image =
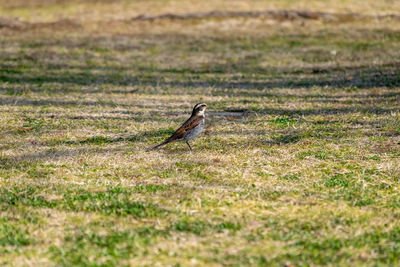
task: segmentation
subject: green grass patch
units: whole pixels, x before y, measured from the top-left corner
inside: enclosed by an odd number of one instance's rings
[[[17,247],[26,246],[34,243],[32,238],[29,234],[23,227],[19,226],[18,220],[13,220],[8,217],[2,217],[0,220],[0,251],[3,251],[3,253],[6,253],[13,248],[7,248],[10,247]]]
[[[131,194],[143,192],[144,193],[150,192],[152,193],[160,190],[164,190],[164,187],[150,186],[140,186],[131,190],[117,187],[106,191],[96,192],[89,192],[81,190],[61,192],[63,198],[56,200],[50,200],[40,195],[42,189],[35,187],[11,188],[9,189],[5,188],[1,189],[0,199],[2,203],[13,206],[29,206],[41,208],[53,208],[77,212],[96,212],[108,215],[127,216],[131,216],[136,218],[155,217],[165,217],[170,211],[164,209],[155,204],[139,201],[135,201],[130,198]],[[3,205],[4,210],[7,206]]]

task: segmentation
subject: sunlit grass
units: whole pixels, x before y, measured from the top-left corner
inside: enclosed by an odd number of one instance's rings
[[[400,255],[398,222],[400,201],[399,188],[400,126],[399,22],[395,20],[335,22],[297,19],[280,21],[254,18],[204,19],[181,21],[132,22],[124,20],[142,13],[186,12],[227,9],[227,1],[211,1],[208,6],[190,1],[177,6],[175,1],[81,2],[40,1],[38,5],[18,1],[4,4],[0,12],[32,22],[58,21],[61,15],[83,24],[79,28],[71,24],[43,25],[28,29],[1,28],[0,44],[0,264],[12,266],[96,265],[117,266],[174,265],[191,266],[196,265],[335,266],[398,265]],[[193,144],[193,154],[184,143],[173,143],[157,151],[146,152],[147,148],[165,139],[189,116],[192,108],[197,102],[207,102],[206,130]],[[302,9],[338,12],[337,5],[324,1],[233,1],[229,10],[280,9]],[[397,8],[396,4],[376,1],[357,6],[354,1],[341,1],[346,11],[384,14]]]

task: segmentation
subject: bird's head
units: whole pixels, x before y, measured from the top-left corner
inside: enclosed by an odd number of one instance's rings
[[[195,105],[193,109],[192,116],[195,115],[205,116],[204,115],[204,113],[206,109],[207,105],[208,104],[203,103],[199,103]]]

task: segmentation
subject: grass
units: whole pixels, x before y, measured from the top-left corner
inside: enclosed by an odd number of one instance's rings
[[[398,19],[333,21],[321,19],[214,18],[181,20],[129,21],[139,14],[181,13],[220,10],[304,9],[331,12],[359,12],[363,14],[384,14],[398,12],[398,4],[382,1],[365,1],[365,5],[343,0],[338,11],[336,1],[234,1],[228,5],[223,1],[208,1],[206,5],[191,1],[177,5],[176,1],[40,1],[1,1],[0,16],[35,23],[35,27],[25,28],[1,27],[0,39],[0,265],[17,266],[146,266],[151,265],[174,266],[291,266],[399,266],[400,252],[399,206],[400,154],[400,44]],[[208,103],[206,128],[202,136],[193,142],[193,154],[184,143],[171,144],[157,151],[146,152],[147,148],[163,140],[190,115],[191,108],[198,102]]]

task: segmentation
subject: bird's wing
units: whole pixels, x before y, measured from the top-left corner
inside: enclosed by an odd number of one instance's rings
[[[189,131],[197,126],[202,122],[203,118],[202,116],[193,116],[183,123],[181,127],[177,129],[173,135],[166,140],[169,141],[173,141],[182,139],[187,131]]]

